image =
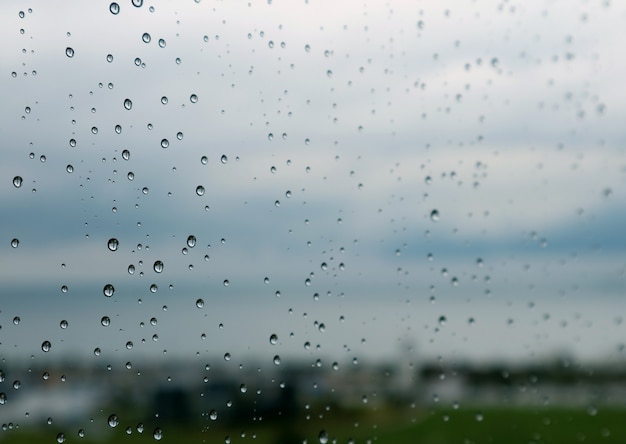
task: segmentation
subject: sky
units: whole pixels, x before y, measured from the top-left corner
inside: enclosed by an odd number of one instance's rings
[[[293,1],[218,2],[204,1],[120,3],[117,15],[111,12],[111,2],[5,2],[0,6],[2,121],[0,280],[0,355],[12,359],[76,359],[124,362],[129,359],[218,358],[228,353],[242,361],[251,356],[272,366],[273,358],[336,361],[397,359],[413,352],[416,360],[440,357],[484,361],[548,359],[559,354],[583,359],[622,360],[626,251],[626,164],[622,116],[626,113],[625,62],[621,54],[626,31],[626,9],[618,2],[531,1],[527,2],[413,2]],[[116,289],[110,298],[102,293],[108,283]],[[114,252],[107,247],[113,237],[120,243]],[[53,345],[48,353],[40,349],[46,339]]]

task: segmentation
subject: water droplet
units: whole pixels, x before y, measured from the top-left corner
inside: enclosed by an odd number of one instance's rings
[[[205,191],[205,188],[202,186],[200,185],[196,187],[196,193],[199,197],[200,196],[204,195]]]
[[[13,318],[13,324],[15,325],[19,325],[19,324],[21,320],[21,318],[17,316]]]
[[[189,235],[186,242],[188,247],[191,248],[195,247],[197,240],[195,236],[193,235]]]
[[[62,320],[60,323],[60,327],[61,329],[65,329],[67,328],[69,324],[67,320]]]
[[[198,101],[198,96],[196,94],[192,94],[190,97],[190,102],[193,103],[197,103]]]
[[[328,435],[326,431],[325,430],[321,430],[318,436],[320,444],[327,444],[328,442]]]
[[[107,327],[110,325],[110,318],[107,316],[103,316],[100,321],[102,326]]]
[[[151,38],[150,34],[146,32],[147,33],[143,33],[142,37],[142,41],[145,43],[150,43],[151,39]]]
[[[204,300],[200,298],[196,300],[196,307],[201,309],[202,308],[204,307]]]
[[[46,341],[48,340],[42,342],[41,348],[43,352],[49,352],[51,348],[51,344],[50,341]]]
[[[120,7],[118,3],[114,2],[112,2],[109,7],[109,9],[112,14],[117,15],[120,11]]]
[[[158,44],[160,48],[165,48],[166,46],[166,41],[162,38],[158,40]]]
[[[224,355],[224,359],[225,361],[229,361],[231,360],[231,356],[230,353],[225,353]]]
[[[269,339],[270,343],[270,344],[274,345],[277,344],[278,340],[278,338],[276,334],[272,334]]]
[[[56,439],[57,443],[59,443],[60,444],[65,442],[65,435],[62,433],[58,433]]]
[[[431,211],[430,216],[431,220],[435,222],[439,221],[440,217],[439,211],[435,209]]]
[[[97,357],[101,355],[101,349],[98,347],[96,347],[93,352],[96,357],[97,355]]]
[[[228,157],[224,154],[223,154],[220,159],[220,160],[222,164],[226,164],[228,161]]]
[[[108,425],[113,428],[117,426],[119,423],[119,419],[117,415],[115,414],[111,414],[108,418]]]
[[[107,54],[106,59],[108,63],[113,63],[111,62],[115,59],[114,58],[112,54]]]
[[[245,384],[241,384],[240,387],[240,392],[242,393],[246,393],[247,391],[247,386]]]
[[[112,238],[108,240],[107,245],[109,250],[111,251],[115,251],[117,250],[119,245],[119,241],[116,238]]]
[[[132,341],[128,341],[125,345],[126,349],[131,350],[133,347],[133,343]]]
[[[10,243],[12,248],[17,248],[19,245],[19,240],[17,238],[13,238]]]
[[[97,134],[98,132],[98,128],[94,126],[94,127],[91,128],[92,135],[93,134]]]
[[[67,47],[65,51],[65,53],[68,58],[72,58],[74,55],[74,49],[70,47]]]
[[[176,137],[178,140],[182,140],[184,136],[185,135],[181,132],[177,132]]]
[[[153,432],[153,438],[158,441],[159,440],[161,440],[163,436],[163,433],[161,429],[160,428],[156,428]]]
[[[163,149],[165,149],[169,147],[169,143],[168,139],[165,138],[161,140],[160,144]]]
[[[279,355],[275,355],[273,359],[273,363],[276,365],[280,365],[280,357]]]
[[[106,284],[103,288],[103,294],[107,297],[112,297],[115,291],[115,289],[113,285],[111,284]]]
[[[1,393],[0,394],[0,405],[2,405],[6,404],[7,400],[7,397],[5,393],[3,392]]]
[[[132,0],[133,7],[134,6],[138,8],[142,6],[143,4],[143,0]]]
[[[439,325],[444,326],[445,326],[445,325],[447,321],[446,317],[444,316],[440,316],[438,320],[439,324]]]
[[[13,184],[15,188],[18,188],[22,186],[23,180],[21,176],[15,176],[13,179]]]
[[[134,275],[135,270],[135,266],[132,264],[130,264],[127,269],[128,273],[132,275],[133,273]]]
[[[274,133],[269,133],[267,137],[269,141],[272,141],[274,137],[273,134]]]
[[[212,420],[216,420],[218,416],[216,410],[211,410],[209,414],[210,419]]]
[[[155,284],[151,284],[149,289],[150,289],[151,294],[152,293],[156,293],[158,290],[158,286]]]
[[[158,260],[154,262],[153,267],[153,268],[156,273],[160,273],[163,271],[164,265],[162,261]]]
[[[306,44],[304,48],[306,52],[310,52],[311,48],[309,44]]]
[[[227,279],[223,281],[223,285],[226,287],[228,287],[230,284],[228,279]]]
[[[66,167],[66,172],[71,174],[72,172],[73,174],[74,168],[71,164],[70,164],[69,163]]]
[[[127,110],[131,110],[132,108],[132,101],[130,99],[126,98],[123,103],[124,108]]]
[[[208,161],[208,157],[206,156],[202,156],[201,159],[201,164],[206,165],[207,165]]]

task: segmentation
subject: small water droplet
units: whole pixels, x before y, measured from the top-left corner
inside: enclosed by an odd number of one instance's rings
[[[65,442],[65,435],[62,433],[58,433],[56,439],[57,443],[61,444]]]
[[[72,58],[74,55],[74,49],[70,47],[67,47],[65,51],[65,53],[68,58]]]
[[[143,0],[132,0],[133,7],[134,6],[138,8],[142,6],[143,4]]]
[[[224,355],[224,359],[225,361],[229,361],[231,360],[231,356],[230,353],[225,353]]]
[[[445,325],[447,321],[446,317],[444,316],[440,316],[438,320],[439,325],[444,326],[445,326]]]
[[[106,59],[108,63],[112,63],[114,59],[113,55],[111,54],[107,54]]]
[[[223,281],[223,285],[226,287],[228,287],[230,284],[229,280],[227,279]]]
[[[320,444],[327,444],[329,439],[328,436],[327,432],[325,430],[321,430],[318,436]]]
[[[279,355],[275,355],[273,359],[274,366],[275,365],[280,365],[281,362],[280,357]]]
[[[98,347],[96,347],[93,352],[96,357],[97,355],[97,357],[101,355],[101,349]]]
[[[196,193],[199,197],[200,196],[204,195],[205,191],[205,188],[202,186],[200,185],[196,187]]]
[[[158,290],[158,286],[155,284],[151,284],[149,288],[151,293],[156,293]]]
[[[153,267],[153,268],[156,273],[160,273],[163,271],[164,265],[162,261],[158,260],[154,262]]]
[[[223,154],[220,159],[220,160],[222,164],[226,164],[228,161],[228,157],[224,154]]]
[[[114,2],[112,2],[109,7],[109,9],[112,14],[117,15],[120,11],[120,7],[118,3]]]
[[[67,320],[62,320],[60,323],[60,327],[61,329],[65,329],[67,328],[69,324]]]
[[[50,341],[46,341],[48,340],[42,342],[41,348],[43,352],[49,352],[51,348],[51,344]]]
[[[151,38],[150,34],[146,32],[142,34],[142,41],[145,43],[150,43],[151,39]]]
[[[119,241],[115,238],[110,238],[107,243],[108,249],[111,251],[115,251],[117,250],[119,245]]]
[[[102,326],[107,327],[110,325],[110,318],[107,316],[103,316],[100,321]]]
[[[270,344],[274,345],[277,344],[278,340],[278,338],[276,334],[272,334],[269,339],[270,343]]]
[[[193,103],[197,103],[198,101],[198,96],[196,94],[192,94],[190,97],[190,102]]]
[[[74,168],[71,164],[70,164],[69,163],[66,167],[66,172],[71,174],[72,172],[73,174]]]
[[[17,238],[13,238],[10,243],[12,248],[17,248],[19,245],[19,240]]]
[[[216,420],[218,416],[216,410],[211,410],[209,414],[210,419],[212,420]]]
[[[169,147],[169,140],[165,138],[161,140],[160,144],[163,149],[165,149]]]
[[[203,165],[207,165],[208,163],[208,157],[206,156],[202,156],[201,159],[201,164]]]
[[[130,99],[126,98],[123,103],[124,108],[127,110],[131,110],[132,108],[132,101]]]
[[[158,40],[158,44],[160,48],[165,48],[166,46],[166,41],[162,38]]]
[[[131,350],[133,347],[133,343],[132,341],[128,341],[125,345],[126,349]]]
[[[15,176],[13,179],[13,184],[15,188],[20,188],[23,182],[23,180],[21,176]]]
[[[103,294],[107,297],[112,297],[115,291],[115,289],[113,285],[111,284],[106,284],[103,288]]]
[[[430,216],[431,220],[435,222],[439,221],[440,217],[439,211],[435,209],[431,211]]]
[[[188,247],[191,248],[195,247],[197,240],[195,236],[193,235],[189,235],[186,242]]]
[[[200,298],[196,300],[196,307],[201,309],[202,308],[204,307],[204,300]]]
[[[17,316],[13,318],[13,324],[15,325],[19,325],[19,324],[21,320],[22,319],[18,316]]]

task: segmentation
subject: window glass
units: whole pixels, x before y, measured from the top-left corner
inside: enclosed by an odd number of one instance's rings
[[[626,36],[624,4],[614,1],[328,2],[319,0],[50,2],[9,0],[0,4],[0,69],[2,156],[0,163],[0,439],[9,442],[121,442],[125,441],[306,443],[385,442],[624,442],[624,390],[625,194],[623,46]]]

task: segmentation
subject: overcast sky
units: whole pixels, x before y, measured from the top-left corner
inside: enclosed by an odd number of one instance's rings
[[[625,7],[618,2],[120,2],[114,15],[109,2],[5,2],[1,6],[0,355],[26,357],[32,354],[42,359],[70,354],[96,360],[92,349],[101,347],[103,359],[126,361],[130,356],[220,356],[227,352],[271,361],[274,355],[350,360],[397,357],[408,343],[420,356],[498,360],[548,358],[557,352],[592,359],[620,359],[626,309]],[[54,346],[44,358],[40,343],[49,339]],[[103,287],[111,283],[116,293],[104,297]],[[112,318],[109,328],[100,323],[103,315]],[[161,273],[154,272],[156,261],[165,264]]]

